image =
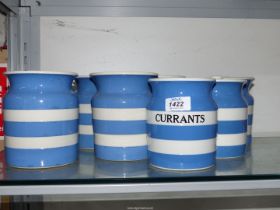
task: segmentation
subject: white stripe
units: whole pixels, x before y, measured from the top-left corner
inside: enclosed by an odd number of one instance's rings
[[[249,105],[251,106],[248,106],[248,115],[252,115],[254,110],[254,106],[253,105]]]
[[[217,134],[217,146],[234,146],[246,144],[247,134],[248,133],[241,133],[239,134]]]
[[[219,122],[220,121],[227,121],[242,120],[246,120],[247,118],[247,108],[219,108],[217,114]]]
[[[73,120],[78,119],[78,109],[60,109],[40,110],[6,110],[8,109],[4,110],[4,121],[19,122],[45,122],[58,121],[62,121]]]
[[[79,104],[79,113],[84,114],[92,114],[92,111],[91,104]]]
[[[93,127],[90,125],[79,125],[79,134],[89,135],[93,135]]]
[[[97,120],[102,120],[121,121],[140,120],[146,120],[146,109],[144,108],[100,108],[93,108],[93,118]]]
[[[247,135],[251,135],[252,133],[252,126],[249,126],[248,124],[247,129]]]
[[[0,136],[0,141],[3,141],[4,140],[4,136]]]
[[[119,147],[127,147],[142,146],[146,146],[147,144],[147,135],[145,134],[127,135],[115,135],[99,134],[95,134],[95,144],[98,145],[102,146]]]
[[[149,141],[148,145],[149,151],[166,154],[179,155],[194,155],[211,153],[215,151],[216,149],[216,140],[215,138],[211,139],[201,140],[183,140],[179,141],[171,140],[166,140],[150,138]]]
[[[10,148],[23,149],[40,149],[55,148],[68,146],[73,145],[77,143],[77,134],[72,134],[68,135],[59,136],[43,137],[19,137],[5,136],[5,146]]]
[[[151,124],[161,125],[176,126],[195,126],[208,125],[212,125],[217,123],[217,113],[216,111],[186,112],[174,112],[154,111],[148,111],[148,123]],[[192,118],[194,117],[194,122],[190,122],[192,121],[188,118],[188,116]],[[202,122],[201,116],[204,116],[204,120]],[[170,117],[171,115],[171,119],[169,120],[166,118]],[[175,116],[177,120],[177,121],[174,120]],[[199,115],[200,116],[195,116],[195,115]]]

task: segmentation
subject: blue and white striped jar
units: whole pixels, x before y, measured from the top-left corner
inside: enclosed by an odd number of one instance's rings
[[[145,159],[147,158],[147,140],[146,117],[146,109],[151,97],[151,93],[148,84],[148,79],[158,76],[154,73],[134,73],[103,72],[91,74],[91,78],[97,88],[97,93],[92,100],[93,116],[93,124],[95,131],[95,154],[97,158],[116,161],[131,161]]]
[[[215,164],[216,137],[217,125],[217,107],[211,96],[211,92],[215,80],[206,78],[160,78],[149,80],[152,87],[153,95],[151,102],[148,107],[149,154],[150,164],[159,168],[171,170],[191,170],[209,168]]]
[[[10,83],[10,87],[4,99],[4,117],[6,161],[11,166],[21,168],[46,168],[64,165],[74,162],[77,158],[78,122],[78,100],[76,95],[71,90],[71,85],[76,75],[75,73],[54,72],[32,71],[19,71],[17,72],[10,72],[6,73]]]
[[[247,77],[243,79],[246,79],[247,83],[244,85],[243,90],[243,95],[247,103],[248,107],[248,112],[247,137],[247,148],[249,149],[251,148],[252,140],[252,133],[253,117],[254,103],[254,99],[252,95],[250,93],[250,88],[252,87],[252,83],[254,80],[254,78],[252,77]]]
[[[216,158],[228,158],[239,157],[245,155],[246,142],[247,134],[247,104],[244,99],[242,95],[242,91],[243,85],[246,81],[242,79],[228,78],[221,79],[217,79],[216,84],[213,89],[212,95],[214,99],[218,106],[218,120],[217,143],[217,147]]]
[[[78,85],[79,108],[79,148],[82,149],[94,149],[94,136],[92,122],[92,116],[91,101],[96,92],[96,89],[94,85],[91,81],[89,77],[90,76],[82,76],[77,79]]]

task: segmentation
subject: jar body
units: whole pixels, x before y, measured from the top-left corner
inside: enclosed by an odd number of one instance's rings
[[[146,119],[146,107],[151,97],[151,93],[148,84],[148,79],[156,75],[95,75],[90,79],[92,79],[97,88],[97,92],[92,101],[93,115],[93,123],[95,131],[95,152],[97,158],[118,161],[129,161],[147,159],[147,142]]]
[[[4,99],[4,117],[6,158],[8,165],[21,168],[45,168],[65,165],[73,162],[77,159],[78,115],[78,103],[77,96],[71,92],[71,84],[75,75],[54,74],[28,73],[22,73],[9,73],[8,78],[10,83],[10,87]]]
[[[247,83],[244,86],[242,90],[243,90],[243,96],[245,100],[247,103],[248,107],[248,111],[247,134],[247,149],[249,149],[251,148],[252,140],[252,134],[253,118],[254,104],[254,100],[253,96],[249,92],[252,85],[252,83],[253,79],[247,79]]]
[[[79,109],[79,148],[82,149],[94,149],[94,136],[92,122],[92,116],[91,101],[96,92],[96,89],[94,85],[90,80],[89,77],[80,77],[82,78],[78,78],[78,87]]]
[[[215,81],[160,81],[152,80],[151,83],[153,94],[152,100],[148,107],[148,121],[149,143],[149,156],[151,165],[159,168],[171,170],[192,170],[208,168],[215,164],[215,157],[217,122],[217,107],[211,96],[211,90]]]
[[[242,89],[244,81],[217,81],[213,89],[213,97],[218,106],[218,120],[217,143],[217,151],[216,158],[228,158],[239,157],[245,155],[246,148],[247,130],[247,105],[244,99],[241,94]]]

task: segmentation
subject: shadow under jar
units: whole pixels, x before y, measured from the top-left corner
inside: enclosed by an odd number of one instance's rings
[[[133,72],[102,72],[91,74],[91,78],[97,88],[97,92],[92,101],[93,117],[93,124],[95,131],[95,154],[97,158],[115,161],[132,161],[146,159],[147,157],[147,139],[146,116],[146,109],[151,97],[151,93],[148,84],[148,79],[157,77],[157,73]]]
[[[72,92],[71,88],[72,82],[76,77],[75,73],[37,71],[19,71],[17,72],[10,72],[6,73],[10,83],[10,87],[4,99],[4,117],[5,139],[5,150],[7,163],[9,166],[21,168],[46,168],[60,166],[72,163],[77,159],[78,120],[78,102],[77,95]]]

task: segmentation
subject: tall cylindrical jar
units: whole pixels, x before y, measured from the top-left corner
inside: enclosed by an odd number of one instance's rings
[[[10,72],[6,73],[10,83],[10,87],[4,99],[4,116],[5,138],[6,161],[10,166],[22,168],[45,168],[65,165],[74,162],[77,158],[78,122],[78,100],[76,95],[71,90],[71,84],[76,75],[75,73],[34,71],[19,71],[17,72]]]
[[[243,86],[246,81],[242,79],[229,79],[226,78],[222,79],[217,79],[212,94],[214,99],[218,106],[218,120],[217,143],[217,147],[216,158],[228,158],[239,157],[245,155],[246,142],[247,134],[247,104],[242,95],[242,90]]]
[[[253,117],[254,103],[254,99],[252,95],[250,93],[250,88],[252,87],[252,83],[254,80],[254,78],[252,77],[247,77],[243,78],[246,79],[247,83],[244,85],[243,90],[243,95],[247,103],[248,107],[248,112],[247,137],[247,148],[249,149],[251,148],[252,140],[252,135]]]
[[[160,78],[149,80],[152,87],[153,96],[148,108],[149,153],[150,165],[160,168],[171,170],[191,170],[209,168],[215,164],[216,137],[217,125],[217,107],[211,96],[212,88],[215,80],[206,78]]]
[[[148,84],[148,79],[158,76],[154,73],[147,73],[137,72],[133,73],[125,72],[120,73],[116,72],[91,73],[91,78],[97,88],[97,92],[92,101],[93,117],[93,123],[95,131],[95,153],[97,158],[118,161],[131,161],[145,159],[147,158],[147,140],[146,117],[146,108],[151,97],[151,93]]]
[[[82,76],[77,78],[78,86],[79,110],[79,148],[82,149],[94,149],[94,136],[92,122],[92,116],[91,101],[96,92],[96,89],[94,85],[91,81],[89,77],[90,76]]]

